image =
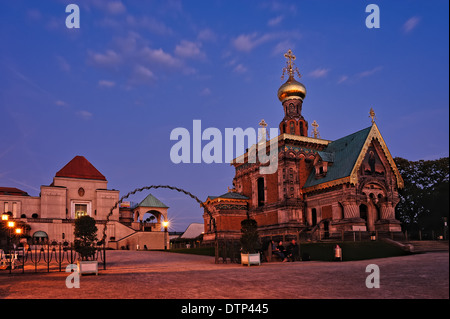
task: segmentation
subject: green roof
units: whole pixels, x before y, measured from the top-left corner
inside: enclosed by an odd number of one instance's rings
[[[149,194],[146,198],[137,205],[137,207],[155,207],[164,208],[168,208],[168,206],[167,206],[158,199],[151,194]]]
[[[315,171],[312,170],[304,186],[304,188],[315,186],[327,182],[350,176],[353,169],[370,131],[371,131],[371,127],[369,127],[364,129],[330,143],[321,153],[330,153],[325,156],[329,159],[333,159],[333,164],[327,168],[327,172],[325,177],[318,179],[315,178]]]
[[[249,199],[248,197],[243,195],[239,193],[233,192],[228,192],[224,194],[219,196],[208,196],[208,199],[222,198],[235,199]]]

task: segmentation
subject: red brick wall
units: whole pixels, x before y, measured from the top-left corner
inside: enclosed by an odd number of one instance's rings
[[[334,217],[332,215],[332,206],[330,205],[328,206],[323,206],[321,210],[322,210],[322,219],[326,219]]]
[[[265,175],[266,186],[267,190],[266,202],[267,204],[274,203],[278,201],[278,171],[280,170],[280,166],[275,174]]]
[[[274,212],[263,213],[265,214],[260,214],[252,216],[257,222],[258,226],[263,226],[277,224],[278,222],[278,215],[276,211],[272,211]]]
[[[233,230],[240,231],[241,227],[241,221],[247,217],[235,216],[218,216],[216,222],[218,230],[218,231],[227,230]]]
[[[307,180],[307,179],[311,172],[312,168],[313,168],[312,163],[306,163],[304,159],[299,162],[299,170],[298,168],[299,176],[299,184],[300,188],[303,188],[304,185]]]
[[[243,188],[242,194],[250,198],[252,197],[252,184],[248,175],[241,177],[242,190]]]

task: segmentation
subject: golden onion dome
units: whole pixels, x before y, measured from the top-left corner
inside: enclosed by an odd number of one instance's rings
[[[290,99],[299,99],[303,101],[306,95],[306,90],[305,86],[301,83],[295,80],[293,76],[290,76],[288,80],[279,88],[278,93],[278,97],[281,102],[283,102]]]

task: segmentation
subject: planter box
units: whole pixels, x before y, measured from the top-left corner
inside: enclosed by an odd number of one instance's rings
[[[80,275],[87,274],[93,274],[98,275],[98,261],[77,261],[78,271]]]
[[[261,263],[260,259],[260,255],[259,253],[253,254],[247,254],[241,253],[241,263],[242,265],[246,264],[249,266],[253,264],[254,265],[260,265]]]

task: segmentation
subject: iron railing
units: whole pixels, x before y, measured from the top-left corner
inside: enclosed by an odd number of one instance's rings
[[[0,250],[0,274],[9,273],[28,273],[32,272],[36,273],[41,272],[65,271],[68,264],[74,264],[81,259],[79,253],[76,252],[72,243],[54,243],[24,245],[21,247],[16,247],[4,250]],[[93,256],[89,260],[95,260],[102,264],[104,270],[106,270],[106,254],[105,245],[100,246],[96,246],[96,250]]]

